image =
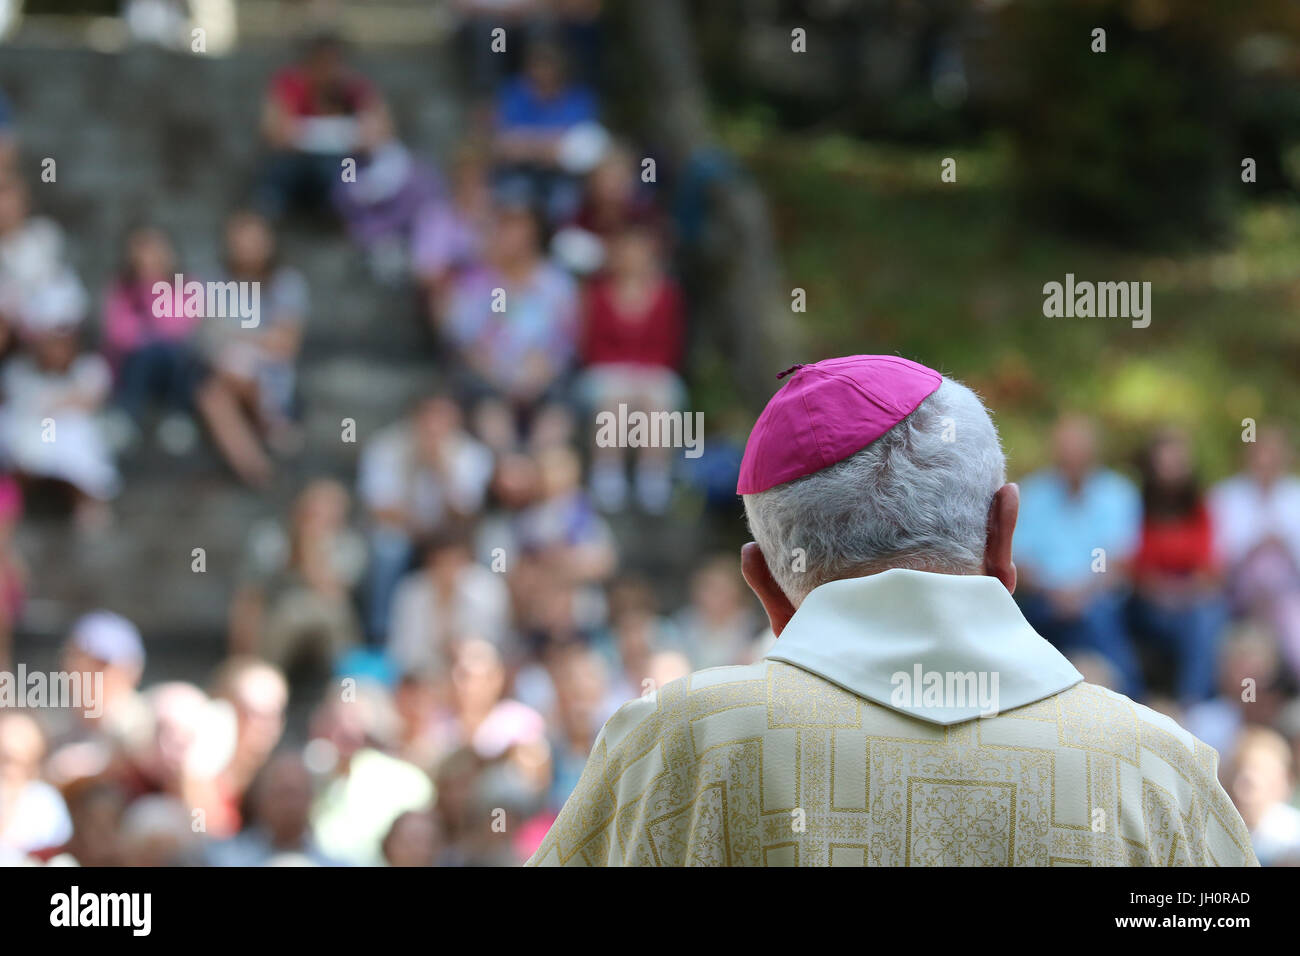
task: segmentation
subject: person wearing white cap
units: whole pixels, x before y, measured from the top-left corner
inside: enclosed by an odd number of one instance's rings
[[[144,671],[145,652],[140,633],[131,621],[113,612],[97,610],[82,615],[75,621],[63,646],[60,668],[69,674],[92,674],[102,678],[98,684],[99,697],[92,710],[100,716],[89,716],[85,709],[71,709],[52,712],[47,721],[51,729],[51,755],[47,768],[52,779],[61,785],[102,773],[115,756],[117,750],[149,729],[150,716],[147,705],[138,690]]]
[[[29,477],[51,480],[69,485],[76,491],[78,520],[100,524],[107,514],[105,503],[117,493],[120,480],[96,415],[109,394],[110,372],[102,357],[79,351],[78,332],[88,302],[76,277],[66,273],[44,284],[22,304],[22,332],[29,351],[7,363],[0,377],[6,399],[1,431],[9,467]]]

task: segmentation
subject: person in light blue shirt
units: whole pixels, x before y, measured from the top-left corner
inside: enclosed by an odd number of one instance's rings
[[[1114,670],[1118,692],[1138,697],[1142,690],[1142,674],[1123,616],[1129,580],[1129,564],[1140,538],[1141,498],[1135,486],[1124,476],[1096,464],[1096,437],[1092,422],[1080,416],[1065,416],[1058,422],[1053,435],[1053,466],[1028,476],[1021,484],[1021,516],[1014,539],[1014,558],[1021,578],[1017,596],[1024,614],[1038,632],[1067,654],[1097,654]]]

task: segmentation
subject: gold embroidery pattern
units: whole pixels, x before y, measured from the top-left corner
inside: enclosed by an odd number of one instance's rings
[[[1081,683],[1053,697],[988,718],[943,728],[894,712],[784,662],[762,661],[750,666],[706,670],[625,705],[600,734],[581,779],[530,865],[878,866],[921,865],[1239,865],[1255,863],[1244,826],[1214,777],[1218,759],[1212,750],[1148,710],[1102,688]]]

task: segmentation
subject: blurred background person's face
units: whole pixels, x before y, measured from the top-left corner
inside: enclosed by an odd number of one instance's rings
[[[0,793],[7,791],[11,794],[20,791],[39,776],[40,764],[44,754],[44,740],[36,721],[27,714],[0,714]]]
[[[634,161],[630,154],[618,147],[610,150],[590,174],[587,184],[587,192],[590,200],[599,206],[621,207],[627,203],[633,195],[636,181]]]
[[[1234,759],[1233,771],[1228,782],[1228,788],[1238,809],[1249,826],[1253,827],[1273,805],[1285,802],[1290,793],[1291,783],[1285,743],[1279,736],[1275,745],[1265,742],[1252,741],[1244,744]]]
[[[207,716],[208,699],[196,686],[176,683],[153,689],[150,702],[154,723],[154,731],[151,744],[144,755],[144,769],[153,776],[156,783],[171,790],[180,785],[186,775],[188,758],[199,739],[202,725]]]
[[[558,50],[550,47],[539,46],[530,53],[525,66],[526,74],[536,93],[544,99],[555,97],[563,91],[565,86],[565,70],[562,56]]]
[[[270,261],[275,251],[275,242],[269,226],[259,215],[241,214],[231,220],[227,227],[226,238],[226,256],[232,269],[240,273],[260,273]]]
[[[287,687],[278,674],[269,667],[247,670],[239,676],[230,691],[228,699],[234,708],[237,722],[237,749],[239,758],[258,763],[271,753],[280,740],[284,730],[285,714],[288,701]]]
[[[437,855],[439,843],[437,821],[431,812],[409,812],[403,814],[395,821],[383,847],[386,862],[393,867],[428,867],[434,865]]]
[[[610,243],[610,270],[616,277],[630,279],[644,279],[654,276],[659,271],[658,250],[656,239],[647,231],[639,229],[628,229],[616,235]]]
[[[264,768],[255,803],[255,821],[266,830],[273,845],[280,848],[297,848],[308,831],[313,794],[312,777],[298,755],[285,754],[276,757]]]
[[[330,480],[320,480],[310,483],[299,497],[295,511],[297,527],[299,531],[320,533],[339,529],[345,525],[350,505],[350,499],[347,491],[340,483]]]
[[[1193,475],[1193,462],[1189,445],[1185,437],[1180,434],[1170,434],[1159,440],[1152,450],[1152,471],[1154,479],[1159,486],[1166,488],[1178,487],[1188,481]]]
[[[1053,437],[1053,458],[1058,469],[1070,482],[1080,482],[1087,476],[1094,466],[1096,450],[1095,429],[1089,421],[1079,416],[1069,416],[1057,424]]]
[[[79,340],[74,329],[43,332],[30,338],[29,345],[38,363],[42,368],[53,371],[62,371],[69,367],[80,351]]]
[[[416,412],[414,424],[416,440],[419,449],[426,460],[435,461],[441,456],[449,439],[457,434],[461,426],[462,416],[458,405],[450,399],[438,397],[426,401],[420,404]]]
[[[508,207],[498,211],[491,236],[491,246],[493,257],[499,264],[507,266],[530,262],[538,256],[538,239],[536,223],[530,213],[522,209]]]
[[[1257,434],[1255,442],[1247,445],[1247,468],[1252,477],[1262,485],[1272,484],[1286,472],[1290,462],[1290,449],[1285,435],[1278,429],[1264,429]]]
[[[492,490],[494,495],[503,506],[511,510],[522,509],[534,501],[537,495],[539,484],[538,468],[534,459],[530,456],[522,454],[505,454],[499,459],[492,481]]]
[[[307,55],[305,62],[305,69],[309,82],[318,89],[328,87],[336,83],[342,78],[344,71],[344,58],[342,48],[338,43],[323,41],[314,45]]]
[[[468,640],[457,647],[452,673],[452,686],[460,710],[465,714],[480,715],[487,713],[501,698],[505,683],[505,673],[499,654],[491,644],[481,640]]]
[[[145,229],[134,232],[129,242],[129,261],[134,275],[141,281],[151,281],[161,279],[171,280],[174,269],[174,253],[170,241],[163,232],[153,229]]]

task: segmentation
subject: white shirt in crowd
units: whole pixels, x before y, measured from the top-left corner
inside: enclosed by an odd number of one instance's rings
[[[481,507],[493,469],[493,457],[489,449],[464,433],[453,439],[447,476],[441,476],[418,459],[411,427],[405,423],[399,423],[382,430],[363,450],[359,465],[359,495],[369,511],[392,509],[406,511],[416,529],[428,530],[437,527],[449,510],[464,514],[474,514]]]
[[[1300,567],[1300,477],[1285,475],[1266,490],[1249,476],[1243,474],[1227,479],[1213,488],[1210,497],[1217,546],[1220,556],[1230,565],[1237,564],[1270,535],[1274,535],[1284,542],[1297,566]]]
[[[393,616],[389,639],[389,652],[402,671],[443,668],[448,642],[456,639],[481,638],[499,646],[507,639],[510,620],[510,597],[503,576],[477,564],[469,564],[461,570],[456,581],[453,601],[443,604],[428,573],[420,569],[407,575],[399,585],[394,599]]]

